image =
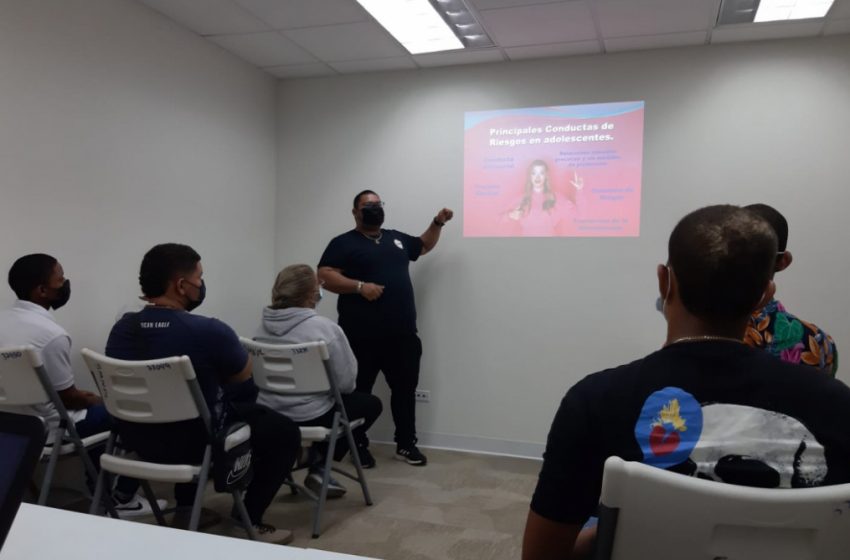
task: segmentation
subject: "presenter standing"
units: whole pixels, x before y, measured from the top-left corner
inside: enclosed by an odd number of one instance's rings
[[[427,460],[417,447],[415,423],[415,391],[417,387],[422,346],[417,334],[415,300],[409,273],[409,263],[432,250],[439,240],[442,228],[453,216],[452,210],[443,207],[437,214],[420,237],[381,227],[384,221],[384,204],[375,192],[365,189],[354,198],[352,211],[356,228],[333,238],[323,253],[318,266],[318,274],[326,289],[338,294],[339,323],[346,335],[358,362],[357,391],[371,393],[379,371],[383,372],[391,391],[391,410],[395,425],[396,459],[418,466],[426,465]],[[361,457],[361,464],[374,464],[374,457]]]

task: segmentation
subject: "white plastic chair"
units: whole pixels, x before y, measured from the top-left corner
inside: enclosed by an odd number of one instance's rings
[[[86,472],[93,482],[97,477],[97,471],[86,450],[103,444],[109,436],[109,432],[104,432],[84,438],[80,438],[60,397],[50,381],[39,354],[32,346],[19,346],[0,349],[0,408],[14,412],[20,412],[20,407],[29,407],[49,402],[53,404],[60,418],[59,424],[50,430],[52,433],[42,451],[41,460],[48,462],[38,496],[37,504],[42,505],[46,503],[54,477],[58,458],[76,454],[80,459]]]
[[[212,459],[212,434],[211,417],[189,358],[184,356],[142,361],[129,361],[110,358],[84,348],[82,355],[103,397],[106,408],[114,418],[128,422],[146,424],[159,424],[201,419],[207,432],[208,437],[202,461],[198,464],[173,464],[155,463],[126,457],[117,434],[113,431],[108,440],[106,450],[101,457],[101,473],[98,480],[90,513],[97,513],[106,482],[106,472],[139,479],[159,525],[166,524],[148,481],[176,483],[196,483],[197,487],[188,529],[196,532],[199,523],[204,490],[209,477]],[[232,495],[243,524],[251,539],[255,541],[256,535],[244,505],[242,491],[233,491]],[[250,439],[250,428],[246,426],[226,439],[226,451]]]
[[[251,340],[240,336],[240,341],[252,357],[254,381],[260,390],[284,395],[331,395],[335,402],[335,413],[331,428],[319,426],[300,427],[302,446],[306,448],[316,442],[328,441],[328,450],[326,455],[321,489],[318,496],[293,480],[286,481],[288,485],[301,491],[316,502],[312,536],[317,539],[320,534],[322,516],[332,470],[359,483],[367,506],[373,504],[351,430],[363,424],[363,419],[349,420],[335,379],[329,368],[329,355],[326,343],[321,341],[298,344],[282,344]],[[333,458],[337,440],[342,435],[346,437],[357,474],[353,474],[333,466]]]
[[[605,464],[600,504],[596,560],[616,560],[662,558],[681,560],[845,560],[850,556],[850,484],[801,489],[768,489],[747,487],[694,478],[635,462],[627,462],[617,457],[610,457]]]

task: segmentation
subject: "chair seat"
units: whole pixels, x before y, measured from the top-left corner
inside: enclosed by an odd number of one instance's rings
[[[300,427],[302,446],[309,446],[311,443],[324,441],[329,438],[332,429],[319,426],[303,426]],[[354,429],[364,424],[365,419],[362,418],[350,421],[350,427]]]
[[[201,469],[200,465],[174,464],[168,464],[154,463],[107,454],[103,454],[100,459],[102,469],[112,473],[129,477],[153,481],[179,483],[192,482],[198,475]]]
[[[109,438],[110,432],[106,431],[81,439],[83,446],[86,448],[105,442]],[[61,445],[59,449],[60,456],[68,455],[76,452],[74,444],[69,442]],[[52,453],[53,445],[45,445],[42,451],[41,458],[47,457]]]

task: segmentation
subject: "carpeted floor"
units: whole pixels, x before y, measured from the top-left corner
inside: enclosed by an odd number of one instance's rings
[[[303,496],[291,495],[284,487],[263,520],[278,527],[292,529],[295,535],[293,546],[321,549],[388,560],[446,560],[515,559],[520,557],[522,534],[530,500],[540,466],[540,461],[429,449],[423,449],[430,461],[426,467],[414,467],[393,459],[394,446],[372,445],[378,466],[366,472],[374,503],[371,507],[365,506],[359,486],[344,477],[336,476],[350,490],[343,498],[328,501],[323,520],[323,532],[318,539],[311,539],[313,503]],[[227,517],[232,503],[229,496],[215,494],[210,485],[205,506]],[[245,532],[226,521],[205,531],[212,533],[243,537]],[[160,497],[171,498],[166,487],[157,486],[164,490]],[[342,467],[354,467],[346,460]],[[299,479],[304,476],[303,471],[296,474]]]

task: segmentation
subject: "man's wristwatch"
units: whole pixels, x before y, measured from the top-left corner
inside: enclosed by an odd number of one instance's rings
[[[438,221],[436,217],[433,220],[434,225],[438,226],[439,227],[443,227],[445,224],[445,222],[442,222]]]
[[[363,282],[363,281],[358,280],[357,287],[357,293],[361,293],[362,288],[364,283]]]

